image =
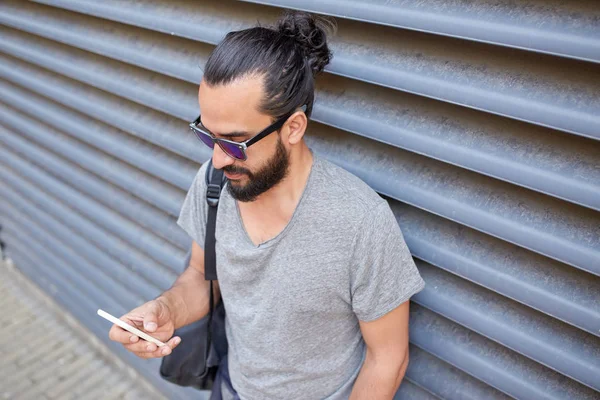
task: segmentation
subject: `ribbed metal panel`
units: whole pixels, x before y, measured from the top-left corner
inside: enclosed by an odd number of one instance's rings
[[[337,16],[338,34],[330,40],[335,58],[317,84],[317,99],[307,139],[312,149],[359,176],[389,201],[428,287],[411,299],[411,364],[397,399],[600,399],[600,109],[600,5],[590,1],[530,0],[502,1],[432,0],[420,1],[349,0],[195,1],[40,0],[0,2],[0,237],[17,266],[94,331],[110,348],[150,378],[169,398],[188,398],[198,393],[163,383],[158,376],[158,361],[138,360],[107,339],[107,327],[94,313],[99,306],[119,315],[167,289],[181,271],[190,240],[174,223],[196,170],[211,154],[188,132],[186,123],[198,114],[197,88],[202,67],[214,45],[229,31],[276,19],[283,6]]]

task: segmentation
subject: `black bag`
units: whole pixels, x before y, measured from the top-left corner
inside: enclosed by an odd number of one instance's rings
[[[217,209],[221,190],[226,181],[222,171],[213,168],[211,160],[209,164],[205,177],[207,184],[206,200],[209,205],[204,248],[205,254],[205,274],[206,280],[210,280],[210,305],[209,314],[198,321],[175,330],[174,335],[181,337],[181,343],[169,355],[162,358],[160,369],[160,375],[169,382],[182,386],[190,386],[200,390],[211,390],[220,361],[226,356],[228,346],[225,331],[225,311],[222,300],[214,307],[214,280],[217,280],[215,245],[215,233]],[[191,257],[191,250],[187,253],[186,264],[187,268]]]

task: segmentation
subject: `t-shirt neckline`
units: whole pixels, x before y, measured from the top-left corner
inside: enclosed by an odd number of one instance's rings
[[[310,150],[313,157],[313,159],[310,172],[302,194],[294,211],[290,220],[281,232],[272,238],[264,242],[255,245],[245,227],[243,222],[237,200],[232,198],[235,206],[239,228],[240,228],[243,234],[245,242],[255,250],[266,248],[278,242],[292,227],[294,225],[300,210],[312,186],[314,172],[318,159],[312,150]]]

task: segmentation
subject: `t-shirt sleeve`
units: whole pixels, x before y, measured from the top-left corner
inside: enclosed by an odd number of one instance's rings
[[[379,318],[391,311],[424,288],[425,283],[420,275],[394,215],[387,201],[383,201],[367,214],[355,237],[352,264],[352,278],[351,287],[353,311],[361,321],[371,321]]]
[[[177,225],[181,227],[193,240],[197,242],[200,247],[204,247],[206,224],[208,210],[206,200],[206,185],[205,176],[208,163],[204,163],[198,171],[192,182],[181,207],[179,216],[177,220]]]

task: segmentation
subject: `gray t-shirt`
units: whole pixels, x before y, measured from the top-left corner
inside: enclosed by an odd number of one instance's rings
[[[236,202],[225,188],[222,193],[217,217],[216,236],[217,274],[226,311],[226,331],[229,343],[228,360],[232,385],[242,399],[348,399],[367,350],[357,321],[372,321],[384,315],[423,289],[425,284],[417,269],[395,218],[387,202],[359,178],[313,153],[314,161],[304,192],[290,221],[283,231],[273,238],[255,247],[245,230]],[[199,170],[185,199],[177,223],[203,248],[207,209],[205,198],[205,164]]]

